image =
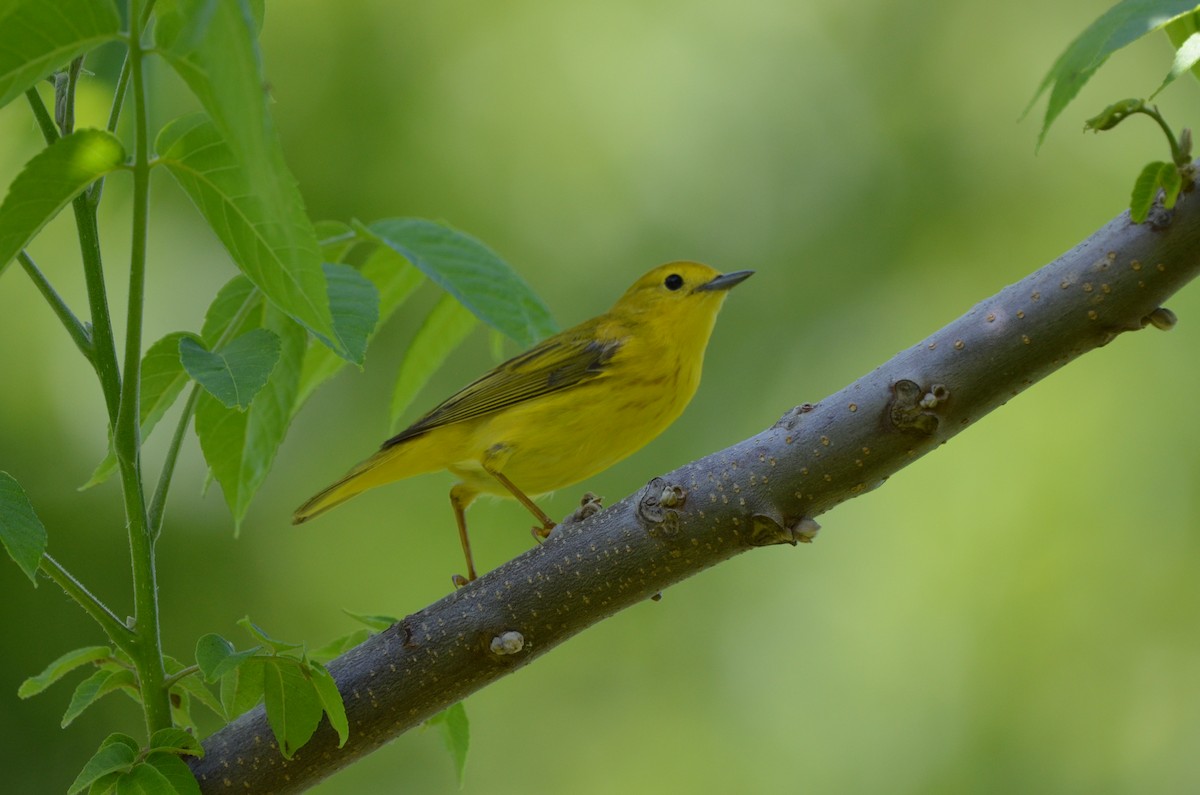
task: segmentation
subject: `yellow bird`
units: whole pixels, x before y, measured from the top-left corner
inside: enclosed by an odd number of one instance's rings
[[[534,533],[544,539],[556,525],[530,497],[572,485],[611,466],[646,445],[680,415],[698,388],[704,354],[718,313],[729,289],[747,279],[754,271],[722,273],[696,262],[674,262],[657,267],[636,281],[609,311],[550,337],[469,384],[382,445],[381,449],[294,511],[293,524],[300,524],[371,488],[426,472],[448,470],[460,479],[449,491],[467,567],[467,576],[454,575],[456,586],[476,579],[464,512],[480,493],[516,498],[542,523]]]

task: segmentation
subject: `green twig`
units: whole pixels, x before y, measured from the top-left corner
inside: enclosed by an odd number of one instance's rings
[[[49,304],[80,351],[94,366],[94,348],[89,331],[69,308],[25,250],[20,251],[17,258],[35,285]]]
[[[130,77],[130,62],[127,51],[126,57],[123,63],[114,92],[113,100],[106,129],[111,133],[115,134],[119,122],[120,116]],[[87,191],[88,200],[93,206],[97,206],[101,198],[105,181],[103,176],[90,185]]]
[[[55,118],[61,132],[64,136],[70,135],[74,130],[75,116],[75,106],[74,99],[79,75],[82,69],[83,61],[83,55],[72,61],[66,70],[55,74]]]
[[[47,144],[53,144],[60,136],[54,121],[36,88],[30,87],[25,93],[39,127]]]
[[[92,325],[91,342],[92,354],[90,358],[101,382],[109,417],[110,427],[115,427],[119,404],[120,378],[103,274],[103,268],[95,210],[84,194],[73,199],[73,208],[84,268]],[[47,144],[53,144],[61,136],[37,89],[31,88],[26,91],[27,100]]]
[[[201,672],[198,665],[193,664],[182,669],[164,678],[162,685],[164,691],[168,690],[172,687],[179,681],[189,676]]]
[[[106,129],[111,133],[116,133],[130,77],[130,62],[128,52],[122,65],[114,92],[113,100]]]
[[[1149,106],[1143,108],[1141,112],[1151,117],[1160,127],[1167,139],[1172,153],[1172,162],[1177,165],[1190,163],[1190,157],[1183,155],[1176,137],[1168,124],[1155,106]]]
[[[1178,139],[1156,106],[1150,105],[1143,99],[1132,98],[1110,104],[1099,114],[1085,122],[1085,128],[1097,132],[1111,130],[1133,114],[1141,114],[1150,117],[1158,124],[1168,141],[1172,156],[1172,163],[1182,172],[1191,168],[1191,154],[1190,133],[1185,129],[1182,136]]]
[[[103,271],[103,265],[95,210],[81,193],[72,202],[80,245],[91,317],[94,352],[93,362],[100,380],[106,403],[110,426],[115,428],[120,401],[121,381]]]
[[[186,401],[168,449],[149,509],[149,525],[153,538],[157,539],[161,532],[167,497],[179,452],[200,393],[200,385],[193,386]]]
[[[39,568],[53,581],[102,627],[111,640],[128,653],[135,639],[134,633],[102,602],[60,564],[48,554],[43,554]]]

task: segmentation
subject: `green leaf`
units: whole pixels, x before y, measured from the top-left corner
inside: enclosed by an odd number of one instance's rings
[[[185,698],[192,698],[202,704],[218,716],[224,718],[225,714],[224,708],[219,699],[207,688],[199,677],[187,676],[176,681],[172,686],[170,691],[173,695],[178,696],[181,701]]]
[[[248,659],[231,671],[222,676],[220,685],[221,701],[227,720],[231,720],[252,708],[264,697],[264,669],[267,657],[255,657]]]
[[[350,649],[360,644],[369,638],[371,634],[367,629],[358,629],[353,632],[335,639],[320,647],[309,652],[309,658],[322,662],[326,662],[340,656]]]
[[[147,438],[159,421],[175,402],[188,381],[188,375],[184,369],[179,355],[179,344],[182,339],[196,337],[189,332],[173,332],[158,340],[149,347],[143,357],[141,367],[140,399],[139,403],[141,435],[143,441]]]
[[[377,246],[362,265],[362,274],[375,285],[380,295],[380,315],[381,323],[391,317],[394,313],[425,280],[423,273],[411,264],[406,258],[387,246]]]
[[[348,360],[359,365],[363,363],[368,340],[374,332],[379,316],[379,294],[373,283],[354,268],[346,264],[325,263],[323,267],[329,291],[330,306],[338,345],[328,347],[343,350]]]
[[[344,746],[349,736],[349,726],[343,699],[332,676],[326,668],[319,662],[310,662],[308,669],[312,684],[331,726],[339,736],[339,748]]]
[[[188,332],[174,332],[153,343],[143,356],[141,367],[141,380],[139,392],[140,433],[143,444],[161,419],[174,403],[190,379],[180,360],[179,344],[182,339],[196,337]],[[80,490],[85,490],[106,481],[116,471],[117,461],[110,441],[110,447],[107,455]]]
[[[261,324],[262,314],[262,295],[250,280],[243,276],[237,276],[225,284],[219,291],[206,312],[201,335],[208,347],[217,347],[230,340],[239,333]]]
[[[18,696],[23,699],[39,694],[71,672],[82,666],[110,657],[113,653],[108,646],[90,646],[69,651],[53,661],[39,674],[25,680],[18,689]]]
[[[288,173],[270,178],[286,181],[290,189],[274,199],[278,205],[271,204],[275,189],[266,190],[255,183],[251,171],[224,140],[215,123],[203,114],[191,114],[168,123],[159,134],[156,145],[161,161],[198,208],[239,268],[277,307],[325,339],[335,338],[318,244],[299,194]],[[215,4],[223,9],[235,2]]]
[[[195,653],[198,666],[207,682],[216,682],[229,671],[233,670],[245,660],[260,652],[260,646],[241,651],[235,651],[233,644],[221,636],[214,633],[210,633],[203,636],[198,640]]]
[[[306,342],[305,330],[268,305],[263,312],[263,322],[281,341],[281,349],[278,362],[264,386],[255,397],[247,411],[230,409],[203,393],[197,403],[195,425],[205,459],[218,482],[238,530],[254,495],[267,476],[291,419]]]
[[[1153,161],[1145,166],[1135,182],[1130,201],[1130,210],[1131,220],[1135,223],[1141,223],[1146,220],[1156,197],[1158,189],[1164,186],[1168,172],[1177,173],[1173,164],[1160,161]]]
[[[169,691],[171,720],[173,725],[189,731],[199,732],[199,727],[191,712],[192,703],[191,693],[185,689],[172,686]],[[223,716],[223,712],[217,714]]]
[[[170,727],[158,730],[151,737],[149,746],[152,751],[165,751],[175,755],[188,755],[200,758],[205,754],[199,741],[191,734],[179,728]]]
[[[360,232],[395,250],[482,320],[510,337],[523,347],[528,347],[558,330],[547,308],[519,275],[497,255],[473,237],[438,223],[421,219],[382,219],[358,228]]]
[[[169,753],[151,753],[146,758],[145,765],[154,769],[167,783],[170,788],[169,792],[179,795],[201,795],[201,790],[198,783],[187,764],[179,757]]]
[[[469,748],[469,722],[462,702],[458,702],[445,710],[433,716],[426,721],[427,725],[439,727],[446,746],[454,762],[459,786],[461,788],[464,781],[466,759]]]
[[[358,235],[349,224],[341,221],[331,220],[317,221],[314,226],[324,261],[339,263],[343,261],[346,255],[358,241]]]
[[[145,763],[136,765],[117,780],[116,795],[172,795],[175,791],[171,781],[160,772],[155,766]]]
[[[182,364],[190,376],[228,408],[247,409],[257,394],[266,384],[280,357],[281,342],[278,336],[266,329],[258,328],[245,333],[217,351],[211,353],[192,337],[184,337],[179,340],[179,353]]]
[[[12,183],[0,209],[0,269],[7,265],[67,203],[95,180],[121,167],[126,158],[121,143],[112,135],[102,130],[84,129],[59,139],[29,160],[22,171]]]
[[[1038,141],[1039,147],[1053,122],[1110,55],[1147,34],[1168,24],[1171,20],[1195,9],[1195,0],[1122,0],[1097,19],[1075,39],[1054,63],[1039,86],[1025,111],[1025,115],[1048,89],[1050,95]]]
[[[363,624],[374,633],[383,631],[389,628],[400,620],[394,616],[378,614],[361,614],[343,609],[343,613],[355,620]]]
[[[61,722],[61,727],[66,728],[85,710],[103,697],[121,688],[134,688],[133,672],[127,669],[102,668],[80,683],[74,692]]]
[[[156,40],[166,60],[186,82],[210,116],[210,132],[197,131],[201,138],[188,147],[196,157],[195,162],[211,185],[243,205],[252,205],[254,229],[273,241],[289,244],[272,252],[286,261],[285,279],[293,283],[266,283],[254,277],[254,260],[243,260],[230,248],[235,260],[279,307],[325,339],[333,338],[333,329],[320,270],[320,256],[315,232],[304,211],[302,198],[285,161],[268,107],[269,100],[256,37],[262,20],[262,1],[163,0],[156,7]],[[224,219],[214,215],[188,190],[228,248],[230,240],[220,232]]]
[[[1166,209],[1172,209],[1175,205],[1182,188],[1182,176],[1178,168],[1173,167],[1161,173],[1161,181],[1164,192],[1163,205]]]
[[[424,280],[423,275],[403,258],[387,247],[378,246],[362,266],[361,274],[374,284],[379,295],[379,320],[374,327],[379,328]],[[294,411],[298,411],[315,389],[342,369],[346,362],[323,345],[310,345],[305,356],[298,395]]]
[[[131,768],[140,750],[138,743],[130,736],[119,733],[109,735],[101,744],[98,750],[85,765],[68,790],[68,795],[76,795],[101,778],[111,773],[127,771]]]
[[[264,701],[268,723],[277,741],[282,755],[288,759],[311,738],[317,727],[324,710],[321,699],[300,660],[284,657],[264,658]]]
[[[123,771],[109,774],[97,779],[88,790],[88,795],[115,795],[117,782],[123,774]]]
[[[401,417],[421,389],[454,349],[463,342],[478,320],[451,295],[445,295],[439,301],[424,321],[406,350],[393,390],[390,411],[390,425],[395,429]]]
[[[0,5],[0,66],[0,107],[5,105],[60,67],[92,49],[117,37],[120,30],[120,17],[112,0],[10,0]]]
[[[1194,34],[1200,31],[1200,11],[1195,11],[1182,15],[1175,19],[1164,28],[1170,41],[1177,50]],[[1200,78],[1200,66],[1193,65],[1191,69],[1193,76]]]
[[[1200,60],[1200,33],[1192,33],[1178,48],[1171,68],[1161,85],[1149,96],[1150,101],[1182,74],[1194,69]]]
[[[162,0],[156,7],[156,43],[167,61],[184,80],[216,124],[255,189],[261,191],[267,205],[282,206],[293,200],[287,194],[295,188],[294,181],[286,168],[268,107],[269,98],[256,36],[261,26],[262,4],[236,0],[214,3],[209,0]]]
[[[32,507],[27,495],[16,480],[6,472],[0,471],[0,541],[9,555],[25,573],[36,588],[36,574],[47,544],[46,530]]]
[[[246,616],[236,622],[261,643],[271,649],[276,654],[303,648],[303,643],[293,643],[279,640],[267,635],[265,631]]]

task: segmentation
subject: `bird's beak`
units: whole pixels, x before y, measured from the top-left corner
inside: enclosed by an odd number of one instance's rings
[[[727,290],[735,286],[753,275],[755,271],[749,270],[744,270],[718,275],[708,282],[697,287],[695,291],[708,291]]]

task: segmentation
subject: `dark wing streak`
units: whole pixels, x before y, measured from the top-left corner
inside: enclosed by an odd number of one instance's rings
[[[619,340],[599,341],[581,339],[565,341],[551,339],[493,369],[437,406],[405,430],[383,443],[380,449],[386,449],[435,428],[483,416],[593,379],[602,373],[623,342]]]

